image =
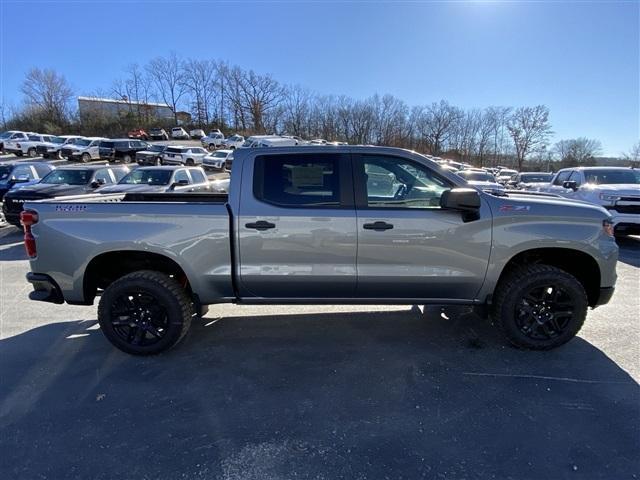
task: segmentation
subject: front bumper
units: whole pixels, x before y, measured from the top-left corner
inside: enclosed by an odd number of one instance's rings
[[[36,301],[41,301],[59,304],[64,303],[64,298],[59,287],[53,279],[47,275],[29,272],[26,277],[28,282],[32,284],[34,289],[33,291],[29,293],[29,299]]]

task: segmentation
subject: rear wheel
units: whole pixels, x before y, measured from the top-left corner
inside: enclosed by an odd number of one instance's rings
[[[149,355],[161,353],[177,344],[188,331],[194,312],[193,304],[187,293],[175,279],[156,271],[144,270],[125,275],[107,287],[100,300],[98,308],[98,320],[103,333],[113,345],[124,352],[136,355]]]
[[[123,161],[123,163],[127,164],[131,163],[132,159],[131,155],[127,154],[125,154],[122,159]]]
[[[498,285],[494,304],[492,308],[492,317],[509,341],[517,347],[539,350],[548,350],[564,344],[575,336],[581,328],[586,317],[588,306],[588,299],[583,286],[575,277],[564,271],[553,266],[538,264],[518,267],[506,275]]]
[[[154,162],[156,166],[162,166],[162,161],[161,157],[156,157],[155,162]]]
[[[37,154],[36,148],[34,147],[32,147],[28,149],[27,153],[28,157],[34,158]]]
[[[88,163],[91,159],[91,157],[89,153],[83,153],[81,157],[81,161],[84,163]]]
[[[187,166],[193,166],[194,164],[194,160],[192,159],[187,159],[186,162],[185,162]]]

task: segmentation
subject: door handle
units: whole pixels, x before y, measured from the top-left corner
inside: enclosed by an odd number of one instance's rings
[[[273,223],[262,221],[263,220],[253,223],[249,223],[245,224],[245,227],[251,229],[255,229],[261,231],[271,229],[276,227],[277,226]]]
[[[393,225],[385,222],[383,221],[377,221],[373,223],[368,223],[363,225],[363,228],[368,230],[383,231],[391,229],[393,229]]]

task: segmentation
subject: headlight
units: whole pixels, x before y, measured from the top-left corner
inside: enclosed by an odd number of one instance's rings
[[[620,200],[621,196],[611,194],[601,193],[599,196],[600,200],[604,201],[605,202],[614,203],[619,200]]]

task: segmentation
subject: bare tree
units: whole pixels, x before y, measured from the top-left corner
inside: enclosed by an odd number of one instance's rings
[[[514,144],[518,169],[521,170],[523,162],[528,154],[546,144],[548,139],[552,132],[549,121],[549,109],[543,105],[539,105],[534,107],[521,107],[515,110],[509,119],[507,127]]]
[[[447,141],[454,131],[455,124],[459,119],[461,115],[461,111],[444,100],[442,100],[438,103],[433,103],[426,108],[426,115],[423,119],[422,129],[422,133],[425,137],[428,145],[429,153],[436,155],[441,154]]]
[[[583,165],[591,165],[595,164],[595,157],[601,154],[602,150],[602,145],[598,140],[582,137],[574,139],[561,140],[555,144],[554,151],[563,165],[567,167]]]
[[[218,91],[216,88],[218,67],[215,62],[207,60],[189,60],[184,63],[184,82],[188,89],[188,92],[191,96],[194,121],[201,127],[210,124],[213,117],[215,116],[217,108]]]
[[[28,109],[41,115],[47,121],[60,125],[67,124],[70,112],[70,103],[74,93],[64,77],[51,69],[45,69],[33,68],[28,72],[22,85],[21,90],[25,97]]]
[[[639,141],[633,145],[630,150],[622,155],[622,159],[635,163],[640,162],[640,141]]]
[[[259,133],[263,133],[265,130],[264,124],[265,116],[269,111],[279,105],[283,97],[283,90],[279,83],[270,76],[257,74],[251,70],[241,75],[239,85],[242,101],[242,107],[247,111],[252,122],[253,129]]]
[[[182,62],[173,51],[167,58],[162,57],[158,57],[152,60],[147,66],[147,71],[156,88],[160,99],[170,107],[174,114],[174,118],[177,124],[177,112],[178,105],[188,89],[185,79],[184,71],[182,67]]]

